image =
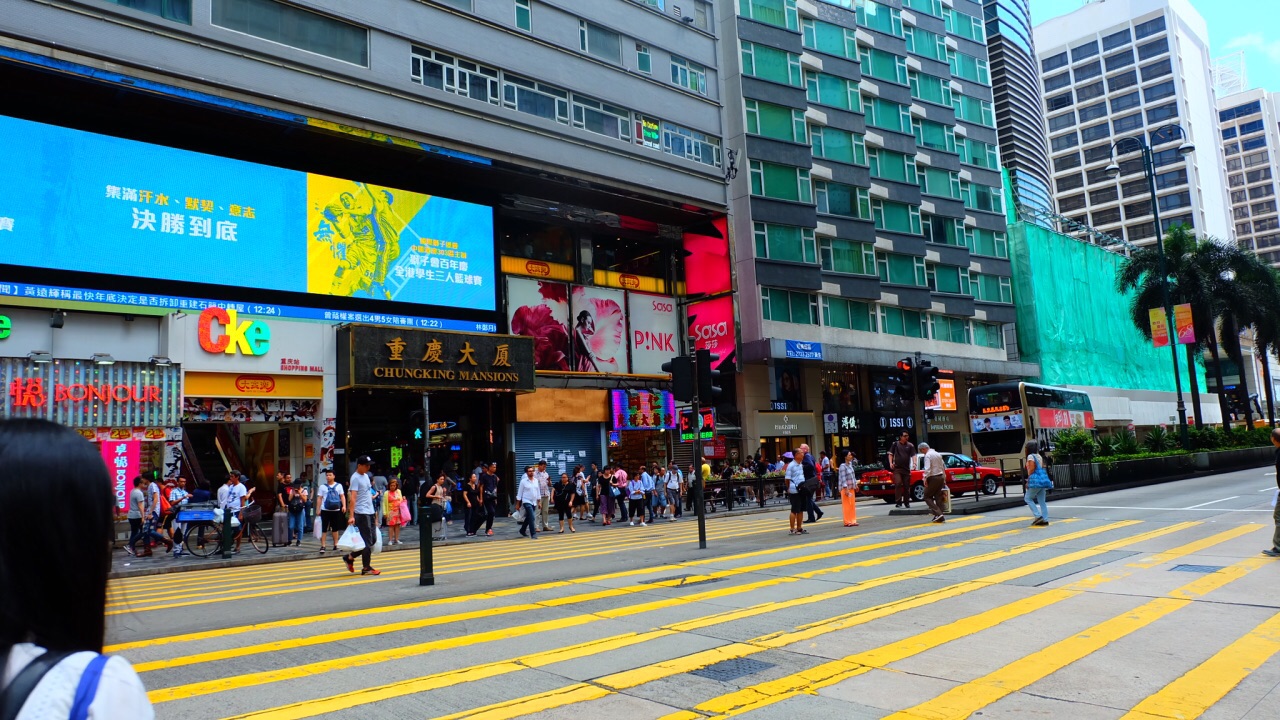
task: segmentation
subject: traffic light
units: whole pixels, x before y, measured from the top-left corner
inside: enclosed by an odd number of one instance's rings
[[[897,362],[897,366],[899,373],[897,376],[897,386],[894,392],[896,398],[903,403],[910,403],[914,402],[915,396],[913,384],[913,370],[915,365],[913,358],[907,357]]]
[[[933,366],[931,362],[927,360],[923,360],[917,365],[916,370],[918,378],[918,388],[925,403],[932,402],[936,397],[940,389],[940,384],[938,380],[939,368]]]
[[[705,349],[696,350],[698,392],[699,402],[705,406],[714,406],[718,397],[722,393],[721,389],[717,384],[721,375],[720,371],[713,369],[713,364],[719,360],[720,356]]]
[[[672,384],[672,390],[675,400],[683,402],[689,402],[693,399],[694,389],[694,372],[692,364],[692,357],[681,355],[672,358],[670,362],[662,364],[661,371],[671,374]]]
[[[414,429],[414,439],[419,440],[423,439],[423,429],[419,427]]]

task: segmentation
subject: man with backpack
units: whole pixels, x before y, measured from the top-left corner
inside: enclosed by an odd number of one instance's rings
[[[320,486],[317,491],[316,509],[321,519],[321,555],[326,552],[324,539],[326,534],[331,536],[334,551],[338,551],[337,545],[340,535],[345,529],[346,525],[345,521],[347,505],[342,486],[336,482],[336,477],[334,471],[330,470],[325,472],[325,483]]]

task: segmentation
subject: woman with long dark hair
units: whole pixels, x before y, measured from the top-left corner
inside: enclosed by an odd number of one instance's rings
[[[100,655],[104,642],[106,590],[114,530],[114,486],[96,448],[72,430],[44,420],[0,420],[0,589],[0,696],[28,710],[28,717],[42,717],[144,720],[155,717],[144,688],[128,661]],[[56,513],[31,513],[31,507],[58,508]],[[39,551],[32,550],[32,538],[41,538]]]

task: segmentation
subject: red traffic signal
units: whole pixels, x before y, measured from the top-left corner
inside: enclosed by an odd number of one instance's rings
[[[914,361],[910,358],[904,358],[897,362],[897,368],[904,373],[910,373],[914,367]]]

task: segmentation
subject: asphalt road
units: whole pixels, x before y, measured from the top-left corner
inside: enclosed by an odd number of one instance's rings
[[[120,580],[112,585],[107,649],[135,663],[161,718],[612,718],[689,718],[740,715],[763,718],[1069,718],[1073,720],[1183,718],[1270,720],[1280,716],[1280,561],[1259,554],[1270,544],[1275,477],[1264,470],[1249,470],[1050,503],[1051,526],[1031,528],[1025,507],[931,524],[918,517],[888,517],[883,503],[860,503],[860,527],[843,528],[835,507],[803,537],[788,536],[784,513],[710,519],[708,550],[698,550],[695,523],[687,522],[441,548],[436,555],[437,586],[418,587],[417,553],[384,553],[379,578],[350,575],[338,558]]]

